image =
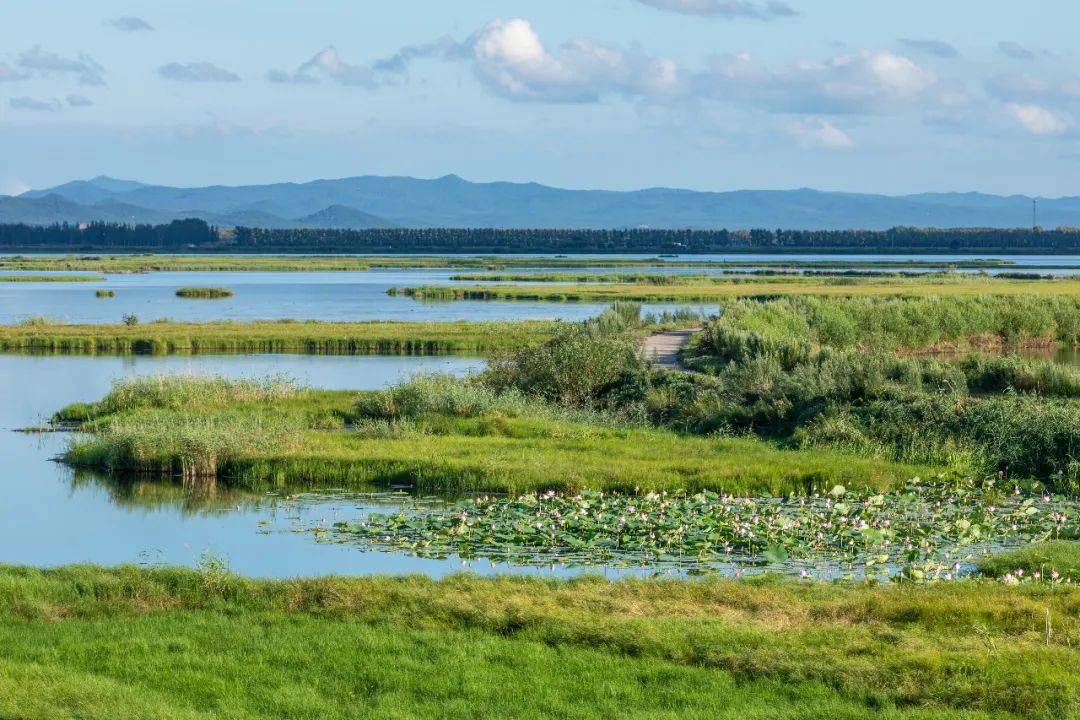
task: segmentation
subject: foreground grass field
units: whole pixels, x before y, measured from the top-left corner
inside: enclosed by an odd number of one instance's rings
[[[914,297],[937,296],[1075,296],[1080,295],[1080,281],[1068,279],[1040,280],[997,279],[988,277],[956,276],[925,278],[843,278],[785,277],[779,278],[760,277],[748,278],[718,278],[659,285],[636,283],[581,283],[520,285],[426,286],[392,288],[387,292],[427,300],[510,300],[584,302],[613,302],[624,301],[678,303],[715,302],[741,297],[764,298],[790,295],[855,297],[864,296],[891,296]]]
[[[474,398],[453,381],[421,381],[386,392],[311,391],[278,384],[191,378],[157,379],[122,384],[98,404],[70,406],[59,413],[58,420],[86,422],[93,434],[70,447],[65,459],[73,466],[133,474],[219,479],[242,486],[341,487],[408,483],[427,491],[468,490],[515,492],[542,489],[573,490],[583,487],[624,490],[703,489],[743,493],[792,494],[843,484],[853,487],[885,488],[933,468],[821,449],[810,451],[784,450],[759,439],[690,436],[580,412],[562,411],[518,398],[490,400],[490,405],[473,407]],[[392,405],[410,402],[410,395],[441,406],[402,410]]]
[[[405,322],[363,322],[353,323],[277,321],[198,323],[155,322],[132,325],[118,324],[96,324],[76,325],[41,321],[12,326],[0,326],[0,350],[8,352],[127,353],[208,353],[233,352],[343,354],[426,354],[481,353],[503,348],[513,348],[539,341],[549,336],[556,324],[548,321],[415,323]]]
[[[1080,712],[1080,589],[1070,586],[968,582],[927,585],[860,585],[779,581],[606,581],[596,578],[565,581],[457,576],[439,582],[417,577],[260,581],[240,579],[211,564],[200,571],[78,567],[41,570],[0,566],[0,716],[16,718],[503,718],[592,717],[737,718],[1071,718]]]

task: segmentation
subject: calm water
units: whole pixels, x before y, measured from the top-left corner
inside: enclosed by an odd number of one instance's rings
[[[0,324],[12,324],[30,317],[43,316],[53,320],[72,323],[118,323],[129,313],[144,321],[165,318],[180,321],[247,320],[286,318],[334,321],[394,320],[418,321],[562,319],[579,320],[599,314],[606,304],[462,301],[425,304],[409,298],[387,296],[386,291],[392,287],[429,284],[460,285],[448,279],[455,271],[414,271],[380,270],[348,272],[164,272],[108,275],[105,282],[48,283],[0,283]],[[235,297],[215,300],[176,298],[175,290],[188,286],[227,287],[235,292]],[[116,297],[101,299],[94,297],[96,289],[114,289]],[[676,306],[655,304],[646,309],[656,313]],[[713,313],[716,306],[692,306]]]

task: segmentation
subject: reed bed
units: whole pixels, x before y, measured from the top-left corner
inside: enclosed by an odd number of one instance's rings
[[[102,299],[115,297],[116,292],[112,290],[98,289],[100,290],[95,291],[95,296]]]
[[[216,287],[187,287],[178,289],[175,293],[177,297],[192,299],[220,299],[233,297],[236,294],[231,289]]]
[[[367,322],[345,323],[305,321],[277,321],[194,323],[158,322],[137,324],[67,324],[41,319],[37,322],[0,327],[0,350],[8,352],[105,354],[151,353],[303,353],[337,355],[415,355],[480,354],[499,349],[527,346],[550,336],[558,324],[549,321],[499,322]]]

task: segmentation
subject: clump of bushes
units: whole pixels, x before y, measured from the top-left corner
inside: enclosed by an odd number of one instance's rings
[[[115,297],[116,294],[114,290],[100,289],[95,292],[95,296],[98,298],[110,298]]]

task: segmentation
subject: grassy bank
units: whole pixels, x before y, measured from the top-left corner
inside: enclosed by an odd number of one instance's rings
[[[761,298],[796,295],[853,297],[866,296],[892,296],[915,297],[938,296],[1080,296],[1080,281],[1067,279],[1037,280],[997,279],[979,276],[935,276],[931,278],[877,278],[843,277],[828,278],[784,276],[780,277],[713,278],[672,284],[626,283],[621,284],[585,283],[451,287],[436,285],[393,288],[388,293],[435,301],[470,300],[512,300],[566,302],[604,302],[630,301],[659,303],[700,302],[718,302],[740,297]]]
[[[989,583],[884,586],[764,581],[630,581],[449,578],[438,582],[416,577],[261,581],[240,579],[211,564],[201,571],[74,567],[46,571],[0,566],[0,715],[24,718],[209,717],[453,717],[867,718],[1062,718],[1075,716],[1080,683],[1080,592],[1075,587]]]
[[[79,282],[102,282],[106,280],[105,276],[87,275],[0,275],[0,283],[20,283]],[[0,268],[4,268],[1,264]]]
[[[445,378],[422,379],[385,391],[363,393],[314,391],[283,385],[257,386],[244,381],[197,378],[135,380],[118,386],[99,403],[70,406],[59,413],[58,420],[84,422],[92,435],[73,444],[64,457],[71,465],[130,474],[218,478],[244,487],[333,487],[408,483],[425,490],[473,490],[519,492],[547,489],[572,491],[582,487],[612,490],[708,489],[726,492],[792,494],[843,484],[853,487],[885,488],[931,468],[818,449],[811,452],[784,450],[762,440],[689,436],[586,411],[565,409],[515,393],[495,393],[477,385]]]
[[[537,342],[549,336],[556,324],[548,321],[415,323],[403,322],[366,322],[352,323],[280,321],[185,323],[157,322],[132,325],[39,323],[0,327],[0,350],[7,352],[55,352],[101,354],[132,353],[222,353],[227,352],[345,354],[424,354],[482,353],[501,348],[512,348]]]

